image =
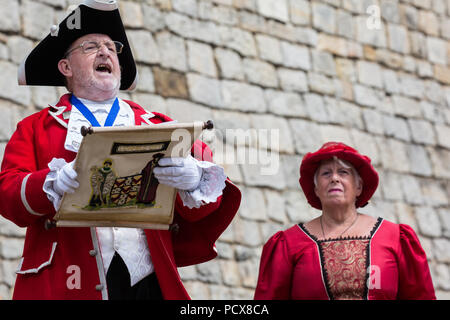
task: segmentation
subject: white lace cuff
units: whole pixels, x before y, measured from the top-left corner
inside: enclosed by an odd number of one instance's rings
[[[199,161],[194,158],[196,161],[198,166],[202,168],[203,172],[200,182],[196,189],[190,191],[184,190],[177,190],[184,205],[191,209],[194,208],[198,208],[205,204],[212,203],[216,201],[218,197],[222,195],[223,190],[226,186],[225,181],[227,177],[224,172],[224,169],[219,165],[206,161]]]
[[[62,200],[62,195],[58,194],[53,188],[53,184],[57,177],[57,171],[61,169],[61,168],[68,163],[64,159],[60,158],[53,158],[48,165],[50,171],[47,175],[43,185],[43,191],[47,194],[47,198],[52,202],[56,212],[59,208]]]

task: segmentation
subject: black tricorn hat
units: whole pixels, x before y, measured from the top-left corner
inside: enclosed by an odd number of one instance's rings
[[[35,47],[22,63],[19,68],[18,75],[18,81],[20,85],[50,86],[65,86],[65,81],[64,77],[60,72],[57,65],[60,59],[62,59],[70,45],[79,38],[85,35],[94,33],[105,34],[109,36],[112,40],[121,42],[124,46],[122,52],[118,55],[120,65],[122,70],[120,90],[131,90],[135,88],[137,80],[137,69],[119,12],[118,5],[116,0],[86,0],[81,4],[58,25],[52,26],[48,35]]]

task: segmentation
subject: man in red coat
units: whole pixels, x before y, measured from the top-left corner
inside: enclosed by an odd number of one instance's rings
[[[149,230],[130,228],[46,228],[60,205],[64,192],[75,192],[78,186],[77,174],[73,169],[73,162],[81,140],[80,126],[109,126],[148,125],[171,121],[166,115],[148,112],[133,102],[117,98],[118,90],[132,89],[136,82],[136,68],[115,1],[87,0],[57,26],[52,27],[52,31],[29,55],[19,70],[19,83],[27,85],[65,85],[71,93],[62,96],[58,103],[40,111],[21,121],[6,147],[0,175],[0,213],[19,226],[27,228],[23,255],[18,269],[13,299],[189,299],[177,271],[179,267],[205,262],[217,256],[214,243],[230,223],[238,209],[241,197],[240,191],[226,177],[221,167],[212,163],[212,153],[206,145],[199,141],[195,142],[190,156],[186,158],[162,158],[153,173],[159,182],[179,189],[176,199],[173,231]],[[80,19],[79,27],[73,20]]]

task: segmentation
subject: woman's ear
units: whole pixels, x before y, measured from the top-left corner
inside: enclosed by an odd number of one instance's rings
[[[363,189],[363,183],[362,179],[358,179],[357,188],[356,187],[357,191],[357,194],[356,194],[358,198],[361,194]]]
[[[58,63],[58,68],[60,72],[61,72],[63,76],[68,77],[72,77],[72,72],[70,64],[68,60],[69,59],[61,59]]]

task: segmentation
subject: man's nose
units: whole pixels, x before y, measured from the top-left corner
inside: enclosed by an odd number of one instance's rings
[[[101,44],[99,49],[98,50],[98,54],[102,56],[105,55],[109,55],[110,53],[110,52],[106,45],[105,44]]]

